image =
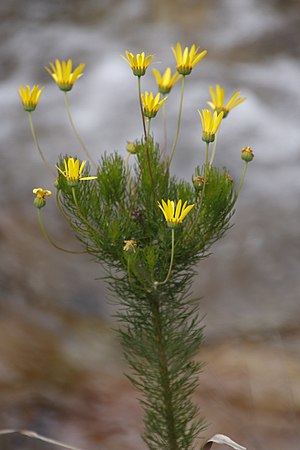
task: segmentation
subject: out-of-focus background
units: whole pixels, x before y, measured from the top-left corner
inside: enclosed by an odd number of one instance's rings
[[[85,73],[69,95],[75,121],[95,160],[105,151],[119,150],[125,156],[126,141],[141,136],[141,127],[136,95],[136,79],[120,56],[127,50],[155,54],[158,70],[175,64],[170,47],[179,41],[184,45],[196,44],[209,52],[187,80],[182,129],[172,170],[189,180],[196,164],[203,160],[204,151],[197,108],[203,108],[209,98],[208,85],[219,83],[225,87],[228,97],[238,88],[247,101],[231,112],[222,127],[216,162],[219,166],[226,165],[237,181],[242,171],[241,148],[250,144],[255,153],[233,220],[234,226],[220,243],[214,246],[212,255],[200,264],[193,291],[199,296],[206,326],[206,342],[199,357],[207,363],[195,398],[209,424],[206,437],[218,432],[227,434],[249,449],[298,450],[300,438],[300,257],[300,201],[300,2],[295,0],[11,0],[0,2],[0,94],[1,204],[0,227],[1,268],[0,327],[0,428],[27,428],[88,450],[140,450],[146,448],[139,435],[142,428],[142,415],[135,393],[123,375],[126,368],[114,331],[113,310],[101,278],[103,270],[86,256],[71,256],[56,251],[43,239],[32,203],[32,188],[40,186],[51,189],[53,181],[35,150],[27,120],[17,95],[19,83],[46,86],[33,119],[41,145],[51,164],[56,162],[58,154],[71,153],[83,156],[69,126],[62,94],[42,67],[57,58],[86,63]],[[42,213],[49,232],[55,241],[68,248],[80,248],[50,200]],[[51,445],[16,436],[0,437],[0,450],[55,449]],[[168,106],[169,137],[174,133],[180,86],[175,87]],[[156,89],[150,69],[143,82],[144,89]],[[154,125],[157,138],[162,138],[159,115]]]

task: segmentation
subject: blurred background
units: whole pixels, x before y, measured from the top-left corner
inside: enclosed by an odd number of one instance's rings
[[[101,277],[103,270],[85,255],[65,255],[50,247],[41,234],[32,202],[32,188],[40,186],[51,189],[53,181],[35,150],[26,115],[21,106],[17,93],[20,83],[46,86],[33,119],[40,143],[50,163],[55,164],[58,154],[68,153],[83,156],[69,126],[62,94],[43,68],[50,60],[72,58],[75,64],[86,63],[84,75],[70,93],[70,104],[74,120],[95,160],[104,152],[118,150],[125,156],[126,142],[142,135],[136,95],[136,79],[120,56],[127,50],[155,54],[159,71],[175,63],[170,47],[179,41],[185,46],[193,43],[209,52],[187,80],[181,134],[173,165],[174,172],[190,181],[195,166],[205,157],[197,108],[204,108],[209,97],[208,86],[218,83],[225,87],[228,97],[238,88],[247,100],[230,113],[222,127],[216,162],[221,167],[225,165],[237,181],[242,171],[241,148],[250,145],[256,156],[248,168],[247,178],[238,202],[232,228],[221,242],[213,246],[213,254],[200,264],[192,293],[200,298],[206,329],[206,342],[198,357],[207,363],[195,398],[210,425],[204,435],[208,437],[215,433],[225,433],[249,449],[298,450],[300,437],[300,257],[300,202],[300,5],[299,0],[117,0],[1,0],[0,5],[0,96],[1,108],[0,147],[1,151],[0,280],[0,427],[29,429],[87,450],[143,450],[145,446],[139,435],[142,429],[142,414],[134,392],[123,374],[126,368],[114,330],[113,307]],[[49,233],[56,242],[67,248],[80,248],[50,200],[42,214]],[[0,450],[53,450],[56,446],[13,435],[0,437]],[[167,105],[170,140],[175,129],[180,88],[176,85]],[[143,89],[156,89],[151,70],[143,80]],[[157,139],[162,139],[160,115],[153,124]]]

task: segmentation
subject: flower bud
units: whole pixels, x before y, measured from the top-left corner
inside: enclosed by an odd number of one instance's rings
[[[46,202],[47,201],[43,198],[36,197],[33,202],[34,206],[39,209],[45,206]]]
[[[242,150],[241,156],[242,160],[243,160],[248,163],[252,161],[254,157],[254,154],[251,148],[248,146],[249,147],[244,147]]]
[[[137,154],[139,150],[139,147],[137,143],[132,141],[127,141],[127,145],[126,149],[128,153],[133,154]]]
[[[45,206],[47,197],[52,195],[51,191],[41,188],[36,188],[34,189],[33,190],[33,194],[37,195],[36,196],[34,199],[33,203],[35,207],[36,207],[39,209]]]
[[[197,190],[201,190],[203,185],[204,181],[205,178],[203,176],[199,175],[195,175],[194,177],[193,175],[192,181],[195,189]]]

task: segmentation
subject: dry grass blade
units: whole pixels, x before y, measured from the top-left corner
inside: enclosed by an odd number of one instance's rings
[[[202,448],[202,450],[210,450],[212,446],[214,443],[219,444],[227,445],[235,450],[247,450],[246,448],[238,444],[232,440],[227,436],[222,434],[216,434],[206,442],[206,443]]]
[[[84,450],[77,447],[71,446],[66,444],[46,437],[38,434],[36,432],[28,430],[7,429],[2,429],[4,430],[0,430],[0,435],[12,434],[15,433],[19,434],[35,439],[43,441],[48,443],[53,444],[62,448],[65,448],[71,450]]]

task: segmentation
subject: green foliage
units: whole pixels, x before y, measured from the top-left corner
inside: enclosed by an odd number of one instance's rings
[[[128,377],[142,394],[140,401],[145,411],[145,441],[150,449],[182,450],[194,448],[194,440],[204,425],[192,400],[192,396],[197,384],[197,377],[202,365],[192,360],[202,343],[202,327],[198,317],[197,305],[192,303],[187,294],[194,272],[194,265],[207,255],[211,245],[228,229],[235,201],[232,181],[225,169],[198,167],[195,174],[207,179],[202,186],[194,185],[170,175],[167,167],[161,157],[159,146],[150,140],[136,143],[139,151],[132,166],[128,168],[118,154],[102,156],[97,174],[99,179],[93,181],[79,181],[77,186],[70,188],[61,174],[58,181],[61,206],[77,236],[96,260],[105,264],[109,273],[109,289],[116,295],[121,306],[117,315],[120,325],[119,329],[125,356],[131,369]],[[195,205],[181,224],[174,229],[174,260],[170,277],[165,281],[169,268],[172,249],[171,232],[158,205],[162,200],[186,201]],[[124,250],[124,240],[134,240],[137,246]]]

